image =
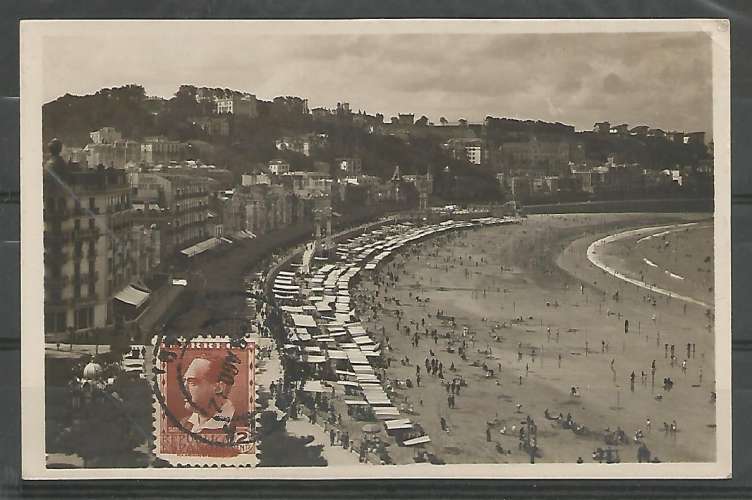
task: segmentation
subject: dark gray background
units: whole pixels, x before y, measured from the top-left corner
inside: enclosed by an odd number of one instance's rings
[[[207,496],[218,498],[259,496],[264,498],[437,497],[468,498],[480,497],[552,497],[603,498],[607,496],[628,497],[713,497],[736,498],[752,494],[752,452],[749,448],[752,417],[752,311],[746,304],[752,281],[752,223],[752,175],[749,168],[752,146],[752,0],[622,0],[526,0],[518,1],[420,0],[402,1],[324,0],[320,1],[262,0],[257,1],[137,0],[114,2],[107,0],[0,0],[0,97],[0,123],[0,332],[0,416],[0,498],[24,497],[83,498],[139,497],[152,498]],[[18,21],[22,19],[147,18],[273,19],[374,18],[540,18],[729,18],[731,22],[732,68],[732,216],[733,442],[733,480],[714,481],[365,481],[288,483],[273,481],[211,483],[142,481],[66,482],[20,482],[20,321],[19,224]]]

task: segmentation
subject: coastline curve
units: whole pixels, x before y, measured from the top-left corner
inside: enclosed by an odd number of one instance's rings
[[[662,230],[667,231],[693,226],[699,224],[696,222],[659,226],[653,226],[625,231],[607,236],[599,239],[591,243],[587,249],[587,258],[595,266],[616,278],[636,286],[659,294],[684,301],[699,306],[712,309],[712,305],[694,298],[680,294],[674,292],[660,287],[650,285],[628,276],[607,265],[600,259],[596,250],[599,247],[612,242],[649,232]]]

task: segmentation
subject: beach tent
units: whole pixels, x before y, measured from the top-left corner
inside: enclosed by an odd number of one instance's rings
[[[394,420],[389,420],[384,422],[385,428],[388,430],[409,429],[413,427],[413,425],[409,419],[396,419]]]
[[[326,360],[325,356],[315,355],[305,355],[303,359],[305,362],[313,364],[323,363],[327,361]]]
[[[431,441],[428,435],[424,435],[419,437],[407,440],[403,442],[403,445],[408,446],[412,446],[420,444],[424,444],[429,442]]]
[[[368,405],[369,403],[363,400],[351,400],[345,399],[347,400],[344,400],[346,405],[351,406],[363,405],[364,406]]]
[[[296,314],[292,314],[292,319],[296,327],[317,327],[316,323],[313,317],[308,315]]]
[[[350,381],[344,380],[340,380],[342,381],[338,381],[337,384],[344,386],[356,387],[360,387],[360,384],[357,382]]]
[[[374,373],[373,368],[369,365],[359,365],[357,364],[352,366],[353,371],[357,373]]]
[[[320,381],[314,380],[309,380],[311,381],[306,381],[302,389],[305,392],[320,392],[318,393],[328,392],[328,390],[322,385]]]

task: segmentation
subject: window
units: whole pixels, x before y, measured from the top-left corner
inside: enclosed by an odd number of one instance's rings
[[[75,219],[74,224],[74,231],[79,231],[80,229],[80,221],[79,219]]]
[[[90,197],[89,200],[89,209],[93,211],[94,210],[96,209],[95,199],[94,197]]]
[[[75,316],[76,329],[82,329],[89,328],[93,314],[92,308],[88,307],[77,310]]]

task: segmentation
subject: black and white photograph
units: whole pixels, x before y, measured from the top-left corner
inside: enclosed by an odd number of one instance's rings
[[[141,478],[723,478],[731,473],[729,26],[725,20],[480,21],[476,20],[349,20],[343,21],[25,21],[21,23],[23,470],[25,479]]]

